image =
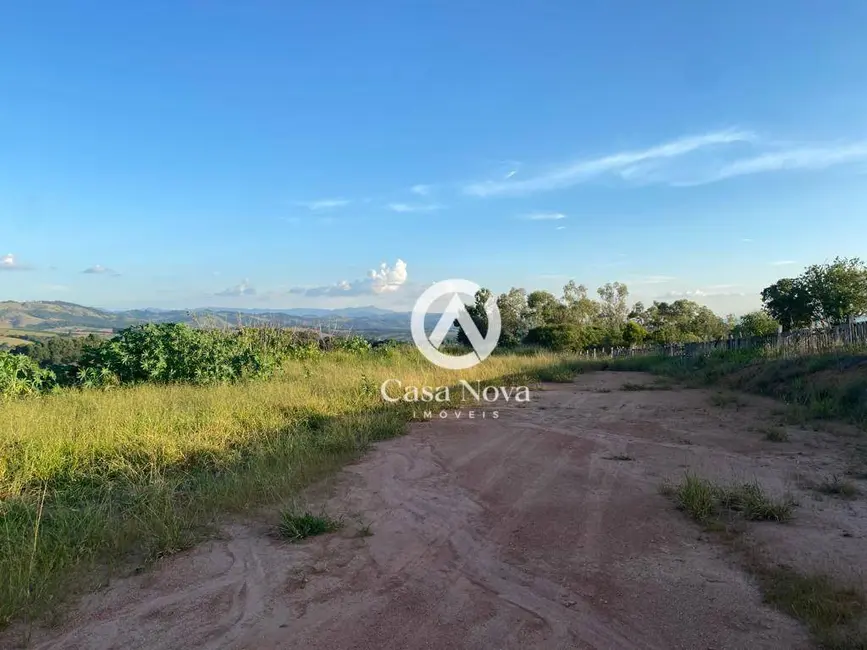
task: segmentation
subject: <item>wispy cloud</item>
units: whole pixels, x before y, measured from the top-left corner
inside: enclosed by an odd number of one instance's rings
[[[565,230],[566,228],[566,226],[558,226],[554,229],[557,230]]]
[[[249,282],[250,281],[246,279],[236,285],[228,288],[213,295],[220,297],[247,297],[256,295],[257,291]]]
[[[793,260],[780,260],[778,261],[774,261],[770,263],[770,265],[775,266],[784,266],[797,264],[797,262]]]
[[[33,267],[20,263],[12,253],[9,253],[0,257],[0,271],[17,271],[30,270]]]
[[[596,158],[587,159],[556,167],[522,180],[509,182],[503,181],[489,181],[467,185],[464,189],[465,193],[476,196],[517,195],[559,189],[576,185],[607,173],[618,173],[628,175],[635,172],[635,165],[649,161],[668,159],[685,155],[703,148],[752,141],[755,136],[748,132],[736,130],[727,130],[695,136],[685,137],[649,148],[640,150],[621,152]]]
[[[673,186],[691,186],[717,182],[739,176],[799,170],[812,171],[867,162],[867,141],[852,141],[828,144],[809,145],[775,142],[744,130],[730,129],[680,138],[648,148],[625,151],[546,168],[520,179],[512,180],[513,173],[501,179],[467,184],[463,189],[465,194],[481,197],[525,195],[566,188],[596,180],[612,179],[629,184],[661,184]]]
[[[365,278],[352,281],[345,280],[333,285],[305,288],[292,288],[289,293],[302,294],[309,297],[346,297],[392,293],[396,291],[408,281],[407,263],[398,258],[393,267],[383,262],[378,269],[371,270]]]
[[[297,202],[297,204],[314,211],[332,209],[346,206],[350,204],[351,200],[340,198],[329,198],[310,201],[305,201]]]
[[[567,219],[566,215],[562,213],[552,212],[536,212],[528,214],[522,216],[523,219],[534,221],[545,221],[552,220],[557,221]]]
[[[87,268],[82,271],[83,274],[98,275],[103,275],[115,277],[119,276],[121,274],[114,270],[103,266],[99,264],[92,266]]]
[[[392,203],[387,205],[387,208],[395,212],[402,213],[425,212],[437,211],[443,209],[443,206],[436,204],[418,204],[396,203]]]
[[[410,188],[411,192],[419,196],[428,196],[432,190],[432,186],[427,184],[417,184]]]
[[[735,161],[722,167],[712,180],[720,180],[742,175],[791,170],[815,170],[867,160],[867,142],[834,146],[805,147],[765,153],[756,156]]]

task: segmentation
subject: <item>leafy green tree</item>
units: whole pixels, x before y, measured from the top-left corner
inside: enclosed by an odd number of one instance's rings
[[[512,288],[508,293],[502,294],[497,298],[497,304],[500,314],[502,327],[499,345],[507,347],[514,347],[521,343],[529,331],[531,314],[528,304],[527,292],[521,288]]]
[[[643,326],[638,323],[633,321],[628,321],[621,331],[621,336],[623,344],[629,347],[639,345],[649,338],[649,332]]]
[[[567,321],[567,311],[565,306],[550,292],[541,290],[537,290],[530,293],[528,297],[528,304],[531,326],[536,327],[547,325],[562,324]]]
[[[599,303],[589,298],[587,294],[587,288],[583,285],[576,284],[573,279],[564,286],[562,303],[565,307],[566,312],[566,317],[569,322],[578,324],[584,326],[594,323],[599,317],[600,307]]]
[[[785,331],[809,327],[814,323],[816,316],[816,309],[814,300],[809,287],[802,278],[784,278],[762,290],[761,295],[765,311],[774,319],[782,325]]]
[[[492,297],[492,293],[489,289],[481,288],[476,293],[474,297],[474,304],[466,306],[467,311],[482,336],[486,336],[488,325],[487,303]],[[459,343],[469,346],[471,343],[459,322],[455,320],[454,324],[457,329],[457,339]]]
[[[599,316],[602,326],[611,329],[619,329],[625,322],[630,311],[628,305],[628,289],[625,284],[618,282],[611,283],[609,282],[596,290],[601,299],[599,307]]]
[[[836,257],[832,262],[809,266],[801,277],[802,282],[812,300],[815,318],[826,325],[839,325],[867,314],[867,267],[861,259]]]
[[[770,336],[778,333],[779,323],[764,311],[756,311],[743,315],[731,331],[733,335],[744,338]]]

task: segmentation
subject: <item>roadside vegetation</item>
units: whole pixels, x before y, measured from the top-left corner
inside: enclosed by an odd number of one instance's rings
[[[720,484],[688,472],[679,482],[662,484],[661,492],[671,498],[678,509],[703,526],[706,531],[726,543],[744,567],[756,580],[765,602],[803,623],[813,636],[819,647],[830,650],[861,650],[867,646],[867,634],[864,627],[867,614],[867,601],[862,591],[853,586],[841,584],[829,576],[820,574],[805,574],[774,560],[773,556],[754,549],[744,536],[746,522],[753,521],[787,522],[792,518],[796,504],[789,496],[769,497],[758,483]]]
[[[362,454],[373,442],[401,434],[413,416],[412,404],[384,404],[378,388],[389,377],[420,386],[455,385],[455,373],[436,368],[407,346],[372,346],[353,339],[326,344],[273,342],[271,333],[200,334],[182,327],[150,326],[125,333],[92,352],[94,380],[48,389],[36,382],[39,366],[23,355],[6,355],[2,361],[15,363],[14,380],[30,387],[0,401],[0,608],[0,624],[54,610],[65,593],[98,585],[105,577],[185,548],[212,533],[222,516],[289,501],[305,486]],[[568,356],[543,353],[495,356],[459,376],[482,385],[529,385],[548,373],[579,372],[579,363]],[[198,345],[212,335],[216,345]]]

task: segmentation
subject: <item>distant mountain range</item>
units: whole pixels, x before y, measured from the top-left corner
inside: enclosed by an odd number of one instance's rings
[[[0,303],[0,329],[52,333],[108,332],[141,323],[177,322],[210,327],[235,327],[239,325],[272,325],[282,327],[298,327],[317,328],[327,331],[353,332],[369,337],[410,339],[410,313],[391,311],[371,306],[334,309],[299,308],[274,310],[206,308],[191,310],[141,309],[117,311],[103,310],[60,301],[40,301],[26,302],[4,301]]]

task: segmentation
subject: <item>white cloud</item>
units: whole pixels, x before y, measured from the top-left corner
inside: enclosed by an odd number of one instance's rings
[[[490,181],[470,184],[464,188],[465,193],[482,197],[500,195],[519,195],[570,187],[607,173],[616,173],[622,176],[634,175],[637,169],[635,165],[652,161],[669,159],[685,155],[704,148],[752,141],[754,137],[751,133],[735,130],[726,130],[695,136],[685,137],[646,149],[622,152],[591,159],[580,160],[571,164],[555,167],[524,180],[508,182],[504,181]]]
[[[554,229],[557,230],[562,230],[566,229],[566,226],[558,226]]]
[[[744,238],[740,241],[747,243],[752,243],[754,240],[750,238]]]
[[[537,212],[524,215],[524,219],[535,221],[556,220],[562,220],[567,218],[566,214],[561,213],[547,212]]]
[[[732,162],[722,167],[712,180],[720,180],[743,175],[788,170],[817,170],[839,165],[867,160],[867,142],[835,146],[805,147],[766,153]]]
[[[402,213],[425,212],[429,212],[442,209],[442,206],[435,204],[416,204],[396,203],[392,203],[387,206],[387,208],[395,212]]]
[[[630,184],[662,184],[674,186],[690,186],[711,183],[746,175],[799,170],[812,171],[867,162],[867,140],[815,145],[783,144],[759,137],[749,132],[731,129],[680,138],[648,148],[615,153],[595,158],[583,159],[569,164],[549,167],[521,180],[511,180],[511,173],[501,180],[492,180],[468,184],[463,188],[466,194],[482,197],[496,196],[523,195],[566,188],[598,179],[611,179]]]
[[[748,295],[743,292],[735,292],[716,289],[709,287],[704,289],[699,288],[694,290],[674,291],[667,292],[662,298],[669,299],[678,299],[685,298],[689,299],[705,297],[724,297],[743,296]]]
[[[769,263],[773,266],[781,266],[792,265],[797,264],[797,262],[792,260],[779,260],[781,261],[776,261]]]
[[[353,281],[344,280],[334,285],[315,287],[305,289],[297,288],[290,290],[291,293],[302,293],[309,297],[327,296],[332,297],[344,297],[364,295],[375,295],[393,293],[408,281],[407,264],[399,258],[392,267],[383,262],[378,269],[371,270],[365,278]]]
[[[83,274],[105,275],[110,276],[119,276],[119,273],[111,269],[98,264],[87,268],[82,271]]]
[[[517,170],[511,170],[504,175],[504,180],[507,180],[511,178],[517,174]]]
[[[419,196],[428,196],[432,189],[432,185],[422,184],[417,184],[410,188],[411,192]]]
[[[216,296],[223,297],[240,297],[256,295],[257,291],[249,282],[249,280],[245,279],[237,285],[228,288],[215,294]]]
[[[350,200],[339,198],[331,198],[327,199],[323,199],[303,202],[298,202],[298,204],[314,211],[331,209],[336,208],[343,207],[349,204]]]
[[[24,270],[29,268],[17,261],[15,257],[12,253],[9,253],[0,257],[0,271],[7,271]]]

